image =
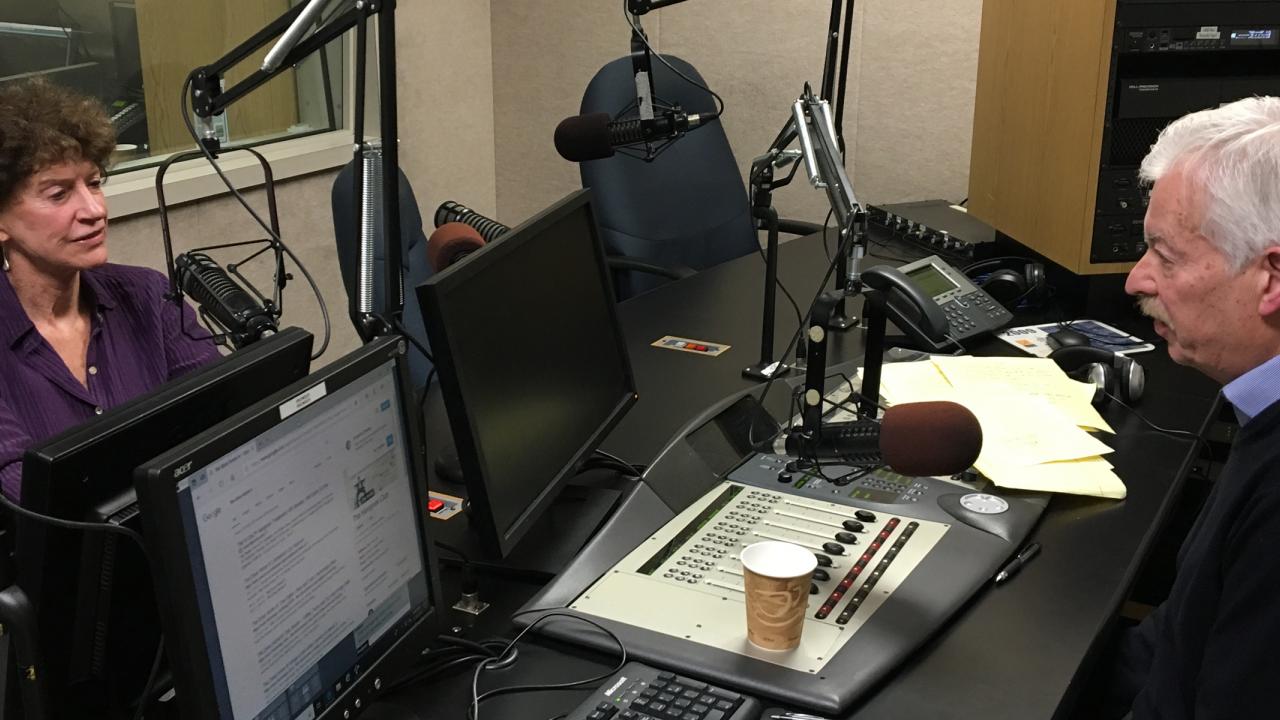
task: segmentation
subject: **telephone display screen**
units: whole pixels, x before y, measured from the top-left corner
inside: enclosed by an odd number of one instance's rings
[[[927,264],[906,273],[910,281],[931,297],[936,298],[959,287],[948,278],[932,264]]]

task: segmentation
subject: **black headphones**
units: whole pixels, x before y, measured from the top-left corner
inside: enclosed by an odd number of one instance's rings
[[[1014,311],[1021,302],[1038,307],[1047,297],[1047,283],[1043,263],[1025,257],[1005,256],[976,262],[965,267],[963,272],[982,289],[1007,308]]]
[[[1108,392],[1127,404],[1133,404],[1141,400],[1145,385],[1145,372],[1142,366],[1132,358],[1092,346],[1078,345],[1057,348],[1049,356],[1073,379],[1093,383],[1098,389],[1092,401],[1096,404],[1105,404],[1110,400]]]

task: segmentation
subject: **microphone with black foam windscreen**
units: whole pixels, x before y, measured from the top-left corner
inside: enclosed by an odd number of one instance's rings
[[[932,476],[951,475],[968,469],[977,459],[982,447],[982,431],[977,419],[970,410],[957,403],[942,401],[901,404],[889,407],[880,420],[867,419],[822,425],[817,438],[795,433],[786,437],[786,451],[789,455],[811,460],[826,460],[852,465],[887,465],[891,471],[907,476]]]
[[[485,242],[492,242],[511,228],[495,220],[487,217],[459,203],[452,201],[446,201],[439,206],[434,215],[434,225],[439,228],[449,223],[462,223],[474,228]]]
[[[275,319],[254,297],[231,278],[228,273],[206,254],[197,252],[179,254],[174,261],[178,285],[182,292],[194,299],[203,311],[224,329],[233,346],[239,349],[279,330]]]
[[[581,162],[612,157],[615,153],[615,148],[675,139],[715,118],[714,114],[688,114],[681,112],[673,112],[649,119],[612,120],[608,113],[599,112],[574,116],[565,119],[556,128],[554,139],[556,150],[563,158],[572,162]]]

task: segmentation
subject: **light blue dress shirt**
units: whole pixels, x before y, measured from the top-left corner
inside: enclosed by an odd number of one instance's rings
[[[1222,393],[1232,405],[1242,426],[1271,405],[1280,400],[1280,356],[1277,356],[1252,369],[1224,386]]]

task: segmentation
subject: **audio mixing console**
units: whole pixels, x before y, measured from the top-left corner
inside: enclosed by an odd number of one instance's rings
[[[723,401],[680,433],[649,471],[644,482],[628,502],[563,572],[527,604],[528,608],[563,607],[605,625],[621,639],[632,657],[744,692],[827,713],[840,713],[936,632],[1019,550],[1048,502],[1047,495],[993,489],[989,485],[938,477],[907,477],[881,469],[871,471],[839,465],[809,466],[780,452],[783,442],[773,442],[774,452],[750,452],[752,437],[771,437],[761,428],[759,407],[746,394]],[[799,648],[780,652],[757,648],[747,641],[740,551],[748,545],[762,540],[782,540],[806,547],[820,562],[811,581],[808,613]],[[538,625],[538,632],[605,651],[617,651],[614,639],[581,623],[553,618]],[[843,383],[827,395],[837,408],[850,388]],[[827,421],[844,419],[839,411]]]

